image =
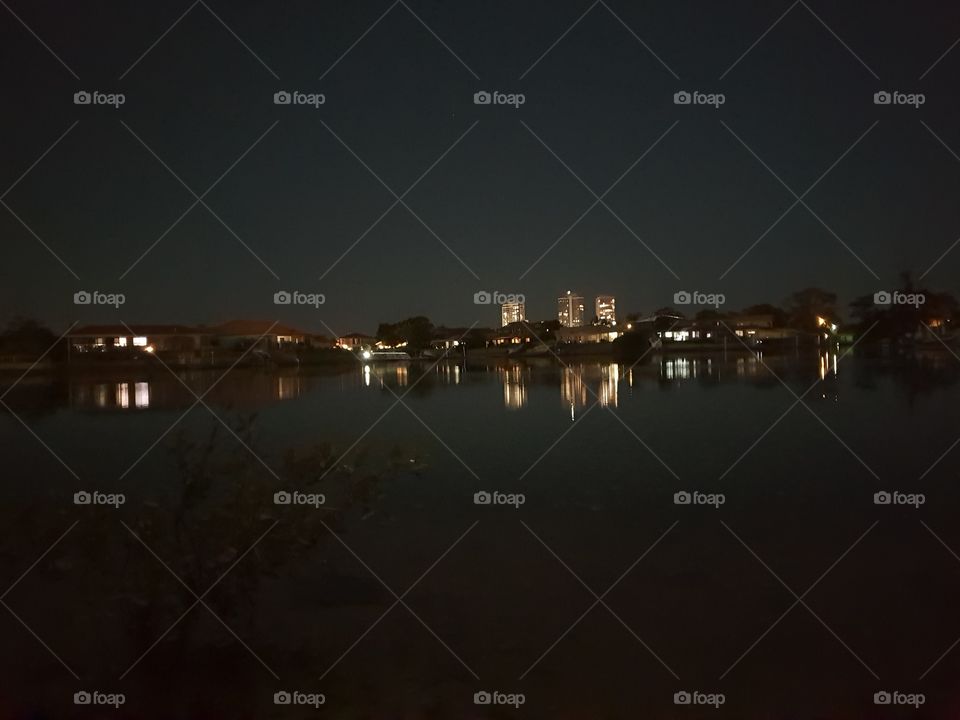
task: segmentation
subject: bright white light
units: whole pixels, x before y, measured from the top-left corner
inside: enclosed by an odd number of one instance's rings
[[[370,359],[372,355],[370,351],[363,351],[362,354],[363,359]]]
[[[153,353],[155,352],[155,348],[153,345],[149,345],[144,348],[144,350],[148,353]]]

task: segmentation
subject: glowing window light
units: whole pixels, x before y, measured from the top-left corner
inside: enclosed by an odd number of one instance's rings
[[[145,347],[147,344],[147,337],[143,336],[139,336],[137,337],[133,337],[132,342],[133,346],[138,347]]]
[[[137,408],[148,408],[150,404],[149,384],[146,382],[137,382],[134,386],[134,403]]]
[[[124,409],[129,408],[129,387],[128,383],[118,383],[116,386],[116,405]]]

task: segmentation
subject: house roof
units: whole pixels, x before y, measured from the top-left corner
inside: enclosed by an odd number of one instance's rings
[[[272,321],[260,320],[233,320],[210,328],[210,332],[221,335],[237,336],[286,335],[305,336],[309,333]]]
[[[292,327],[270,321],[248,320],[234,320],[215,326],[161,325],[132,324],[130,325],[116,324],[88,325],[75,328],[67,334],[71,337],[106,336],[123,336],[136,335],[149,336],[206,334],[232,336],[290,335],[295,336],[307,336],[311,334]]]
[[[353,338],[363,339],[368,338],[374,338],[374,336],[362,333],[358,333],[354,332],[339,336],[340,339]]]
[[[143,325],[104,324],[100,325],[88,325],[75,328],[68,333],[69,337],[86,336],[112,336],[141,335],[145,336],[168,335],[178,335],[195,334],[204,332],[204,328],[184,325]]]

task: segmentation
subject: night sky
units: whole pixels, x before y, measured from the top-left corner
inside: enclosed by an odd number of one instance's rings
[[[271,2],[63,2],[4,0],[0,20],[4,110],[0,118],[0,239],[0,320],[28,314],[63,330],[69,322],[217,322],[235,318],[276,319],[311,330],[374,331],[377,323],[419,314],[450,326],[498,325],[498,310],[472,303],[477,290],[525,293],[529,318],[552,318],[559,293],[615,294],[620,313],[661,308],[680,289],[725,293],[731,309],[759,302],[781,302],[791,291],[814,285],[838,292],[841,302],[894,285],[901,270],[912,270],[931,289],[959,292],[960,246],[929,269],[960,236],[960,82],[960,16],[960,6],[937,2],[596,2]],[[74,291],[124,292],[128,302],[119,309],[74,306]],[[321,309],[274,306],[273,293],[281,289],[325,294]],[[879,90],[925,94],[924,106],[877,106],[872,97]],[[525,94],[522,108],[473,104],[479,90]],[[74,105],[78,90],[125,94],[123,107]],[[678,90],[725,94],[723,107],[674,105]],[[278,90],[325,94],[320,108],[273,104]],[[570,230],[576,221],[643,153],[645,157]],[[767,234],[773,223],[829,168],[827,175]],[[20,178],[62,136],[55,148]]]

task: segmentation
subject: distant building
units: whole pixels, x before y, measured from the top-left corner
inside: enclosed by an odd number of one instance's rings
[[[358,350],[375,346],[377,342],[377,338],[359,333],[351,333],[337,338],[336,345],[341,348],[351,350]]]
[[[511,303],[504,303],[501,307],[501,328],[516,322],[522,322],[526,320],[525,313],[525,303],[521,302],[515,302]]]
[[[578,327],[583,325],[584,305],[584,298],[569,291],[566,294],[558,298],[558,318],[559,324],[563,327]]]
[[[559,342],[578,343],[593,343],[610,342],[614,340],[618,337],[618,332],[613,329],[595,326],[583,326],[585,327],[565,328],[561,328],[557,330],[556,337]]]
[[[611,325],[616,325],[616,320],[615,297],[611,295],[602,295],[595,298],[595,312],[598,322],[605,323]]]

